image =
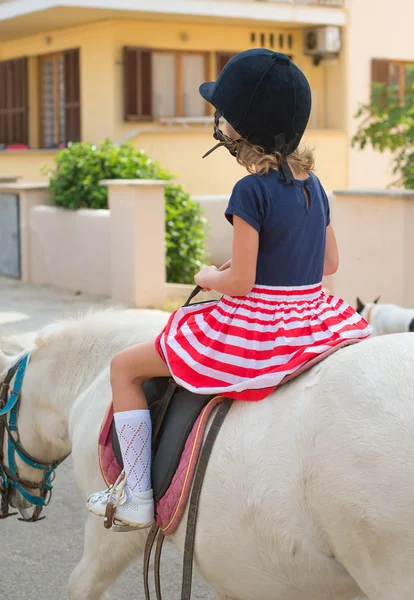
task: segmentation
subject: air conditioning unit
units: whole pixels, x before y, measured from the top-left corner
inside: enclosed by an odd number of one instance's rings
[[[312,56],[316,65],[325,57],[332,57],[340,55],[341,45],[341,37],[340,28],[335,26],[326,26],[305,30],[304,35],[304,51],[305,55]]]

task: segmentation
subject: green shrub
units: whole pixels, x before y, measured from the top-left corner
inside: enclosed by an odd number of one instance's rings
[[[56,205],[62,207],[74,210],[82,208],[99,209],[107,208],[108,190],[98,183],[105,179],[152,179],[171,180],[172,176],[168,171],[152,160],[142,151],[137,150],[128,144],[118,146],[107,140],[99,147],[89,143],[74,143],[57,153],[55,169],[47,172],[52,196]],[[204,245],[204,220],[200,206],[180,186],[171,184],[166,187],[166,255],[167,281],[181,283],[193,283],[194,274],[201,268],[205,256]]]
[[[393,173],[398,177],[392,185],[402,186],[407,189],[414,189],[414,63],[406,68],[406,87],[402,100],[398,86],[386,86],[377,83],[373,83],[371,98],[369,103],[361,106],[355,116],[359,121],[358,129],[352,140],[353,146],[363,149],[369,144],[378,152],[392,151],[392,157]]]

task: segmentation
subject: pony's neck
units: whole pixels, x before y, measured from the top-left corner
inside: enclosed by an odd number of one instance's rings
[[[70,357],[64,352],[58,352],[53,356],[54,348],[34,350],[25,377],[22,390],[22,400],[18,417],[18,425],[22,444],[28,452],[38,460],[48,462],[61,459],[71,451],[68,424],[69,414],[76,399],[92,382],[95,377],[110,363],[111,349],[99,353],[92,350],[86,353],[74,351]]]
[[[38,338],[36,346],[33,351],[22,389],[22,402],[18,420],[19,429],[23,446],[39,460],[47,462],[60,459],[71,451],[68,422],[71,410],[75,402],[103,370],[109,368],[111,358],[120,351],[145,338],[156,333],[160,327],[160,318],[153,320],[146,318],[146,322],[133,315],[122,316],[118,313],[98,314],[83,320],[52,328],[42,337]]]

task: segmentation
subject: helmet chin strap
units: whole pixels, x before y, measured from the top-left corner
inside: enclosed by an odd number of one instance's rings
[[[205,153],[202,158],[205,158],[211,154],[220,147],[225,147],[229,151],[232,156],[237,157],[237,151],[238,139],[232,139],[225,135],[221,130],[219,126],[219,120],[222,115],[220,111],[216,110],[214,116],[214,130],[213,137],[219,142],[215,146]]]
[[[216,150],[221,147],[225,147],[229,151],[232,156],[237,157],[237,148],[241,138],[235,139],[230,138],[222,132],[219,126],[219,120],[222,115],[220,111],[216,109],[214,116],[214,130],[213,137],[219,142],[202,156],[202,158],[206,158]],[[294,183],[294,177],[291,169],[287,161],[286,154],[284,151],[282,154],[282,159],[279,164],[279,173],[283,182],[288,185]],[[281,141],[276,138],[274,142],[278,143]],[[285,137],[284,134],[281,134],[284,141]],[[287,149],[286,144],[284,144],[286,151]]]
[[[202,156],[203,159],[207,157],[220,147],[226,146],[225,142],[220,142],[214,146],[209,150]]]

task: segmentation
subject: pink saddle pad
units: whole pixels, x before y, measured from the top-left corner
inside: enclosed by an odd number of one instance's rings
[[[223,397],[215,397],[203,408],[193,427],[184,447],[179,464],[169,487],[164,495],[156,504],[156,519],[157,523],[165,535],[169,535],[174,532],[178,525],[184,512],[188,499],[203,439],[204,432],[211,412],[223,399]],[[100,466],[103,478],[108,486],[114,483],[121,472],[121,467],[116,458],[112,444],[111,427],[113,419],[113,408],[111,403],[106,412],[102,425],[98,449]]]

